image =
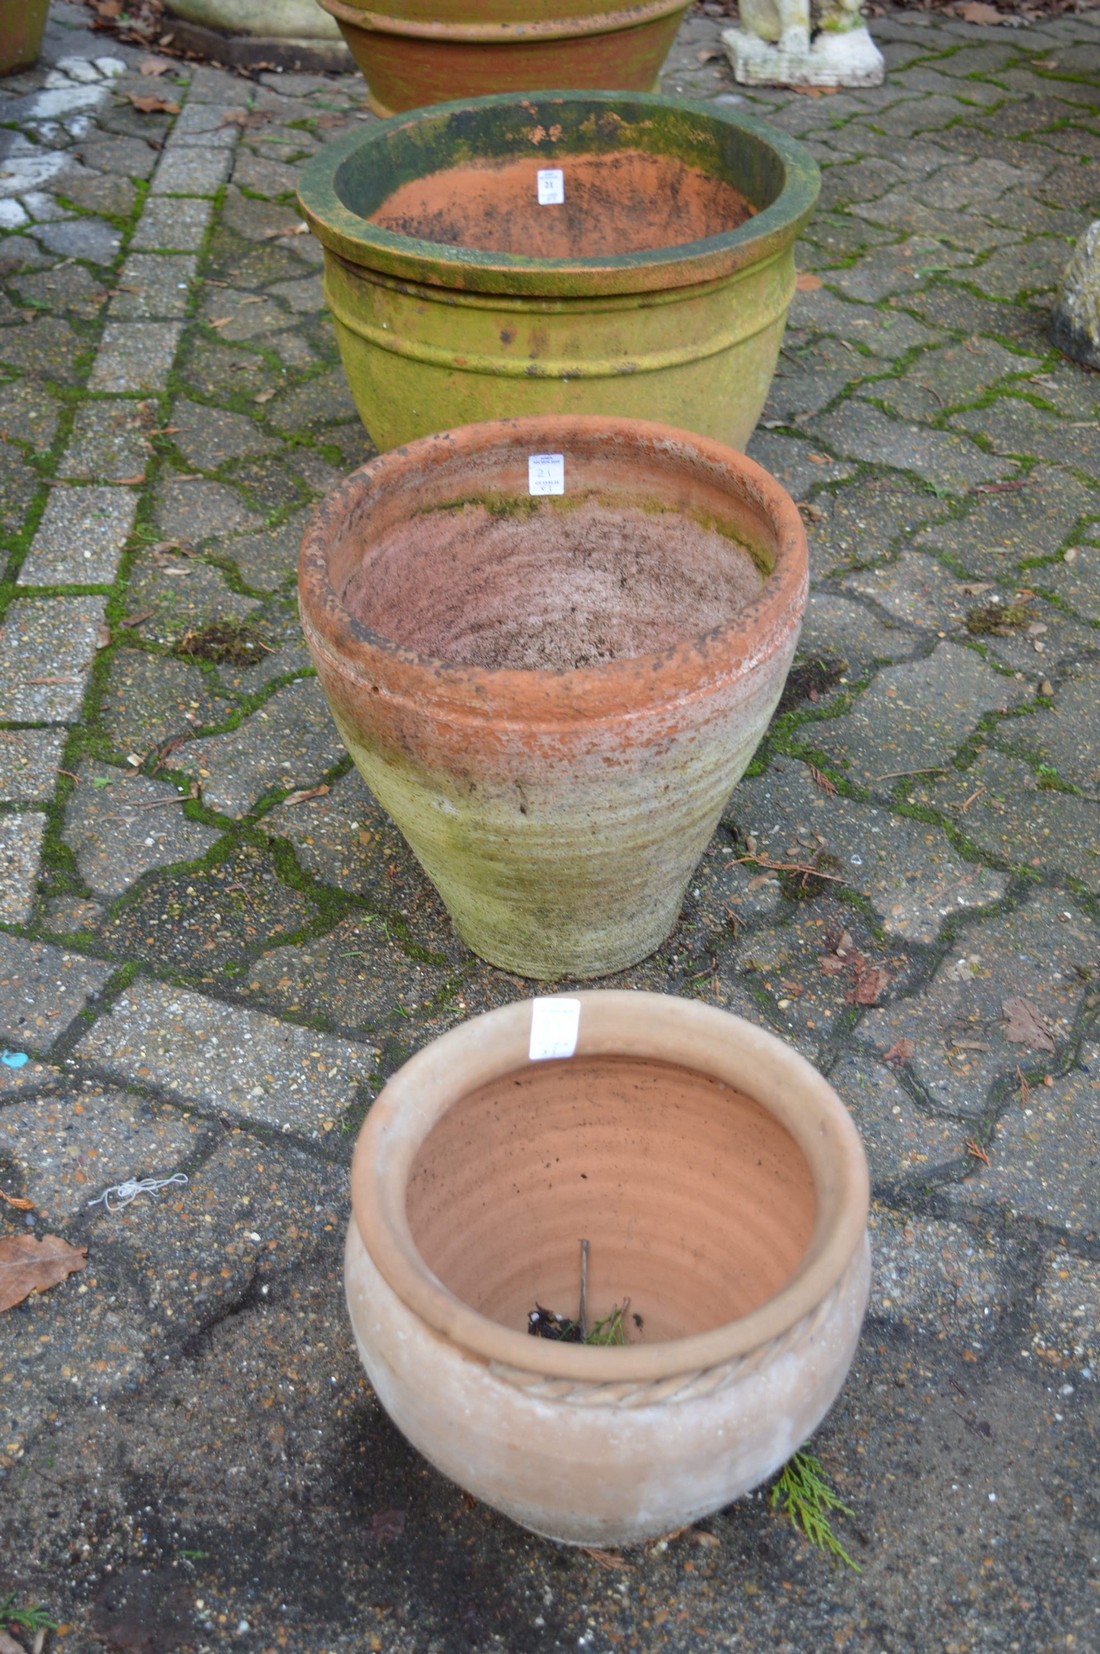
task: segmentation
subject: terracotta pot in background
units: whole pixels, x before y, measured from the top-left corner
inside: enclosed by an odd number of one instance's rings
[[[859,1138],[840,1100],[821,1076],[778,1038],[720,1010],[666,996],[620,992],[581,992],[575,1055],[564,1060],[529,1061],[543,1006],[562,1008],[565,1000],[523,1002],[473,1019],[426,1047],[391,1079],[371,1110],[355,1150],[345,1275],[348,1304],[360,1355],[380,1401],[409,1439],[443,1474],[539,1534],[577,1544],[607,1546],[651,1539],[718,1509],[768,1477],[811,1435],[840,1390],[854,1353],[868,1293],[867,1170]],[[535,1306],[576,1315],[581,1237],[590,1242],[588,1289],[590,1322],[629,1299],[627,1348],[600,1348],[529,1337],[526,1318]]]
[[[11,74],[33,66],[40,54],[48,13],[48,0],[0,0],[0,76]]]
[[[544,419],[466,427],[385,454],[356,471],[318,510],[304,540],[299,569],[300,611],[309,649],[342,737],[376,798],[395,820],[443,898],[465,942],[495,965],[542,979],[601,975],[625,967],[657,948],[675,923],[684,888],[775,708],[795,649],[807,592],[807,549],[800,514],[778,482],[740,454],[686,433],[635,421]],[[531,497],[529,461],[537,455],[561,456],[562,495]]]
[[[383,115],[454,99],[546,88],[652,90],[687,6],[687,0],[642,0],[626,5],[597,0],[394,0],[366,4],[363,0],[318,0],[339,25],[369,85],[371,108]]]
[[[464,423],[545,413],[585,413],[656,419],[743,448],[757,422],[772,378],[795,282],[793,243],[819,192],[817,166],[799,142],[723,107],[674,99],[607,93],[556,93],[480,100],[423,110],[351,134],[318,152],[301,170],[298,195],[308,223],[325,248],[325,292],[348,381],[365,425],[380,450]],[[540,175],[561,174],[562,201],[539,204]]]

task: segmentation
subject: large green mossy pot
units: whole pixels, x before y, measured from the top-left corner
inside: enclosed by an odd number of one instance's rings
[[[326,147],[303,168],[298,196],[310,227],[325,248],[325,291],[348,380],[365,426],[381,450],[445,428],[492,419],[548,414],[596,414],[663,421],[743,450],[767,397],[795,284],[793,244],[819,193],[818,167],[799,142],[726,108],[653,95],[555,92],[471,100],[400,115]],[[541,206],[539,174],[561,172],[563,202]]]

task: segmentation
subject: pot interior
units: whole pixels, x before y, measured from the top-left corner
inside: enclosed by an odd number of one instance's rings
[[[371,216],[371,223],[393,233],[470,250],[506,253],[530,259],[602,259],[684,245],[734,230],[756,211],[732,183],[670,157],[629,150],[600,155],[528,154],[515,158],[449,167],[401,185]],[[554,168],[562,173],[562,201],[544,205],[539,203],[539,171]]]
[[[805,208],[776,135],[732,115],[656,97],[579,93],[475,100],[468,104],[416,111],[370,133],[336,165],[332,178],[338,205],[374,230],[421,242],[514,260],[517,269],[541,260],[629,265],[734,234],[759,212],[799,196],[798,212]],[[561,172],[562,199],[540,202],[539,173]]]
[[[362,525],[358,548],[344,543],[330,564],[337,595],[352,618],[376,634],[435,659],[489,669],[566,671],[657,652],[730,623],[761,591],[765,577],[759,565],[765,554],[686,512],[580,491],[562,499],[507,496],[458,502],[401,519],[371,534]]]
[[[811,1172],[796,1141],[759,1103],[713,1077],[673,1064],[614,1056],[530,1064],[463,1097],[432,1129],[413,1163],[407,1193],[407,1214],[414,1242],[425,1264],[450,1291],[479,1313],[513,1330],[524,1331],[535,1305],[572,1318],[578,1312],[580,1239],[589,1240],[588,1299],[590,1324],[630,1299],[625,1319],[628,1343],[650,1343],[708,1332],[743,1316],[778,1292],[796,1271],[810,1240],[817,1208]]]

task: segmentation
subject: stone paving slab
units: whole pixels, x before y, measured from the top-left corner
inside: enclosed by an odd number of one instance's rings
[[[108,584],[113,581],[136,516],[137,500],[133,491],[119,488],[96,487],[90,488],[56,488],[52,491],[29,554],[20,571],[20,584],[41,585],[79,582]]]
[[[870,20],[890,65],[885,86],[816,97],[736,86],[718,39],[728,8],[711,0],[686,14],[662,83],[800,134],[823,169],[823,196],[797,247],[800,284],[764,417],[750,449],[797,497],[808,532],[812,591],[796,662],[775,719],[688,887],[677,927],[652,957],[602,985],[698,998],[768,1026],[829,1075],[865,1139],[874,1187],[872,1303],[849,1382],[812,1444],[853,1515],[835,1521],[862,1574],[832,1568],[756,1494],[614,1565],[537,1540],[443,1482],[404,1442],[377,1406],[356,1354],[340,1291],[348,1164],[358,1126],[384,1079],[427,1041],[479,1012],[529,997],[532,984],[487,967],[463,946],[422,870],[344,756],[305,654],[294,597],[297,545],[316,502],[373,451],[346,387],[320,284],[321,252],[292,205],[301,161],[369,116],[359,74],[242,76],[177,58],[161,77],[140,72],[149,48],[90,27],[87,7],[53,0],[42,64],[0,86],[0,1035],[24,1065],[0,1064],[0,1191],[33,1207],[0,1206],[0,1234],[55,1232],[90,1251],[82,1273],[0,1316],[0,1585],[68,1626],[57,1648],[300,1654],[694,1654],[714,1648],[897,1654],[1093,1648],[1100,1636],[1090,1582],[1100,1281],[1096,1204],[1100,838],[1097,671],[1100,474],[1095,376],[1056,355],[1046,333],[1051,290],[1100,200],[1096,9],[1007,28],[905,7]],[[188,1178],[110,1212],[94,1197],[127,1176]],[[153,92],[180,113],[134,104]]]
[[[23,599],[9,607],[0,638],[0,719],[30,723],[54,723],[74,720],[79,714],[105,608],[103,597],[89,596],[58,597],[52,600]]]
[[[237,1116],[310,1137],[334,1130],[341,1116],[354,1104],[357,1085],[370,1080],[372,1051],[366,1046],[354,1045],[250,1011],[218,1003],[192,992],[145,981],[123,996],[81,1041],[82,1056],[123,1081],[146,1081],[173,1098],[200,1105],[215,1114]]]
[[[0,1035],[7,1044],[28,1046],[37,1051],[46,1051],[99,993],[114,971],[112,965],[45,944],[28,942],[16,936],[0,934]]]

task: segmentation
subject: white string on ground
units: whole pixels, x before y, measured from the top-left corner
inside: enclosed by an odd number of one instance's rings
[[[100,1196],[89,1202],[89,1207],[103,1202],[107,1212],[115,1212],[127,1206],[140,1194],[155,1196],[160,1189],[170,1185],[185,1185],[189,1181],[186,1174],[177,1173],[163,1179],[150,1178],[126,1180],[120,1184],[107,1188]]]

